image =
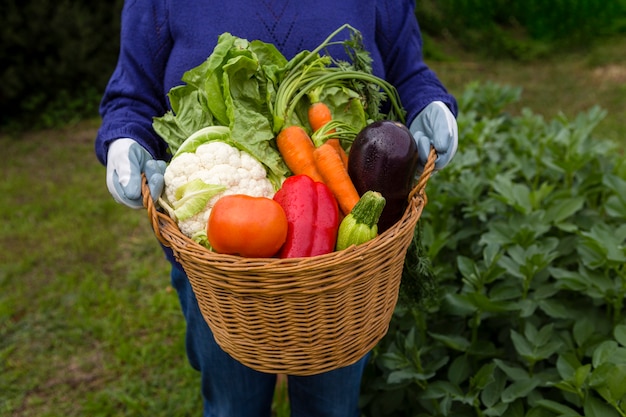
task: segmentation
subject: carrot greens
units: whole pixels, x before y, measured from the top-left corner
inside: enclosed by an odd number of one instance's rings
[[[398,93],[391,84],[372,73],[371,58],[363,46],[360,32],[346,23],[328,36],[317,48],[310,52],[304,51],[291,60],[287,67],[285,76],[278,87],[274,104],[272,108],[273,116],[273,128],[275,133],[279,132],[285,125],[294,124],[304,125],[303,118],[298,113],[313,100],[323,100],[324,90],[331,90],[332,94],[341,93],[344,97],[343,107],[334,112],[337,118],[358,129],[373,121],[385,118],[404,121],[404,113]],[[342,44],[352,62],[336,60],[327,55],[320,55],[320,52],[334,44]],[[332,41],[344,30],[350,31],[350,37],[344,41]],[[380,114],[381,103],[389,100],[390,108],[389,114]],[[339,102],[332,105],[338,106]]]

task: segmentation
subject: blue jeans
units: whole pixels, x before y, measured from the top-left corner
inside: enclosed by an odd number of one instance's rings
[[[270,417],[271,408],[276,380],[276,375],[259,372],[239,363],[219,347],[215,341],[212,333],[201,314],[195,297],[185,272],[173,266],[171,276],[173,287],[177,290],[182,310],[187,323],[186,340],[187,355],[191,366],[201,373],[202,394],[204,403],[204,417]],[[362,375],[368,355],[353,365],[313,376],[288,376],[288,393],[292,417],[358,417],[360,413],[358,405]]]

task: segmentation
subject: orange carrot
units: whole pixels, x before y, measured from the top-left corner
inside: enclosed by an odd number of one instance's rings
[[[332,120],[332,115],[328,106],[324,103],[319,101],[310,105],[308,111],[308,118],[309,124],[314,132],[316,131]],[[342,147],[338,139],[333,138],[327,140],[339,153],[345,166],[347,167],[348,155]],[[336,130],[332,129],[327,133],[332,133]]]
[[[321,175],[325,183],[333,193],[343,214],[345,215],[349,214],[353,207],[359,200],[359,195],[343,163],[339,154],[332,145],[326,142],[315,149],[314,154],[315,161],[318,171]]]
[[[319,101],[310,105],[308,109],[308,118],[309,124],[313,132],[317,131],[318,129],[322,127],[327,123],[332,120],[332,115],[330,110],[328,106],[324,103]]]
[[[323,182],[323,178],[317,170],[314,155],[315,147],[310,137],[302,127],[295,125],[291,125],[281,130],[276,139],[276,144],[281,155],[286,164],[294,175],[302,174],[306,174],[314,180],[319,182]]]
[[[339,139],[335,138],[331,138],[326,141],[326,143],[330,144],[338,153],[339,154],[344,165],[347,169],[348,163],[348,155],[341,145]]]

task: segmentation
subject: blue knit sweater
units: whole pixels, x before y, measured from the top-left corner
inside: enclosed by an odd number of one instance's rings
[[[422,59],[422,41],[414,10],[414,0],[319,0],[311,4],[306,0],[262,0],[256,1],[236,0],[220,1],[198,0],[127,0],[123,8],[120,56],[101,103],[102,123],[97,136],[95,146],[98,159],[105,164],[108,145],[117,138],[128,137],[137,140],[156,158],[167,159],[166,146],[152,128],[152,117],[163,115],[168,109],[167,94],[172,87],[180,84],[183,73],[203,62],[212,52],[219,35],[225,32],[250,40],[256,39],[273,44],[289,59],[300,51],[313,49],[342,24],[349,23],[362,33],[365,46],[372,56],[375,74],[388,80],[398,89],[409,123],[421,109],[434,100],[444,101],[456,115],[457,103]],[[342,57],[342,49],[329,51],[333,56]]]

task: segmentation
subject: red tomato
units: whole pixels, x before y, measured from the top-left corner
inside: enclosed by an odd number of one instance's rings
[[[245,257],[271,257],[277,253],[286,240],[288,225],[287,219],[284,211],[280,205],[272,199],[264,197],[256,197],[240,194],[224,196],[217,200],[211,211],[207,226],[207,237],[214,251],[225,254],[239,255]]]

